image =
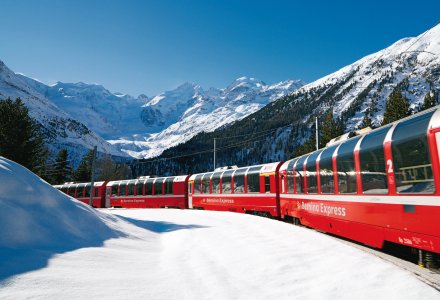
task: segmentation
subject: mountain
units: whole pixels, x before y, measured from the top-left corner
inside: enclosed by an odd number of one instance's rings
[[[221,128],[213,132],[199,134],[186,143],[172,148],[164,152],[159,163],[138,164],[138,172],[194,173],[212,169],[212,151],[213,139],[217,137],[217,165],[248,165],[289,159],[295,154],[295,150],[313,133],[316,116],[322,124],[326,113],[333,112],[334,117],[339,117],[345,122],[345,132],[350,131],[360,126],[366,111],[371,111],[371,117],[374,125],[379,126],[382,120],[387,98],[395,90],[399,90],[410,101],[412,110],[417,110],[427,93],[440,94],[440,24],[416,37],[402,39],[385,49],[365,57],[329,75],[296,90],[226,128]],[[165,157],[182,157],[169,162],[165,172],[161,164]],[[193,155],[193,152],[209,152],[205,154]]]
[[[91,130],[85,125],[64,111],[52,102],[35,88],[36,81],[28,79],[11,71],[1,60],[0,62],[0,100],[8,98],[14,99],[20,97],[24,104],[28,107],[30,116],[39,124],[46,138],[47,143],[52,153],[57,153],[60,149],[65,148],[69,151],[70,158],[77,163],[82,156],[96,145],[99,152],[105,153],[116,156],[127,156],[117,149]]]
[[[123,136],[130,136],[138,133],[145,129],[140,117],[142,105],[146,103],[148,97],[144,95],[134,98],[132,96],[117,93],[113,94],[101,85],[95,84],[87,84],[82,82],[76,83],[65,83],[59,82],[49,86],[20,74],[17,74],[20,78],[33,88],[75,119],[82,123],[105,139],[114,139]]]
[[[4,80],[0,86],[0,97],[9,97],[14,98],[20,96],[31,111],[31,115],[44,126],[54,123],[58,127],[63,124],[70,128],[69,122],[77,122],[84,132],[76,134],[82,146],[79,152],[84,153],[86,148],[92,148],[94,143],[82,135],[90,132],[95,140],[99,139],[99,145],[106,145],[103,151],[116,155],[128,155],[138,158],[150,157],[160,155],[164,150],[188,140],[201,131],[209,132],[243,118],[303,85],[300,81],[289,80],[272,85],[268,85],[254,78],[243,77],[236,80],[230,85],[223,89],[212,88],[205,90],[193,83],[186,83],[173,90],[165,92],[150,99],[144,95],[136,97],[111,92],[101,85],[95,84],[58,82],[52,85],[47,85],[21,74],[15,74],[2,63]],[[57,128],[60,132],[56,134],[51,126],[46,130],[51,138],[49,142],[55,150],[64,147],[76,152],[74,139],[64,140],[71,135],[63,132],[63,128]],[[109,146],[101,137],[114,146]],[[39,103],[35,104],[33,99],[38,99]],[[59,118],[53,122],[49,120]]]
[[[145,127],[145,131],[148,135],[142,134],[135,136],[134,140],[122,139],[110,141],[111,143],[119,145],[122,150],[135,157],[146,158],[159,155],[166,149],[187,141],[200,132],[210,132],[216,129],[241,119],[255,112],[271,102],[293,91],[304,84],[298,80],[289,80],[272,85],[268,85],[254,78],[242,77],[237,79],[224,89],[212,88],[205,90],[197,84],[185,83],[174,90],[165,92],[153,98],[145,104],[141,113],[141,117]]]

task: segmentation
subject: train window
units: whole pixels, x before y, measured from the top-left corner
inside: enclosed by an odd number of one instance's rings
[[[427,130],[433,111],[419,116],[400,123],[396,127],[393,133],[392,140],[392,155],[394,163],[394,169],[396,181],[397,193],[435,193],[432,168],[427,137]]]
[[[355,166],[354,153],[354,149],[356,145],[359,140],[360,135],[345,142],[339,147],[336,160],[337,164],[338,178],[338,182],[339,192],[343,194],[352,194],[357,192],[357,186]]]
[[[76,198],[78,198],[83,197],[84,187],[85,186],[78,186],[76,189]]]
[[[319,150],[314,152],[308,157],[306,165],[307,190],[307,192],[311,194],[315,194],[318,193],[317,172],[316,164],[316,160],[322,151],[323,150]]]
[[[222,180],[222,193],[225,194],[230,194],[232,191],[231,181],[232,175],[235,170],[228,170],[223,173]]]
[[[365,136],[361,142],[359,154],[360,159],[360,163],[362,187],[363,192],[367,194],[388,194],[388,189],[386,168],[383,143],[390,126],[389,126],[373,132]]]
[[[165,179],[165,194],[173,194],[173,184],[175,177],[169,177]]]
[[[119,195],[122,196],[126,196],[127,194],[127,188],[126,190],[127,184],[125,183],[121,183],[119,187]]]
[[[212,179],[212,193],[217,194],[221,193],[220,192],[220,178],[222,174],[222,172],[217,172],[213,174]]]
[[[153,187],[154,179],[147,179],[146,183],[145,184],[145,195],[153,195]]]
[[[319,163],[320,183],[321,189],[321,193],[326,194],[330,194],[334,193],[334,184],[333,161],[332,157],[335,150],[338,145],[334,145],[327,148],[322,152]]]
[[[90,192],[91,184],[87,184],[85,187],[85,196],[83,197],[90,197]]]
[[[262,166],[255,166],[257,167],[253,167],[249,168],[249,170],[247,174],[247,191],[250,193],[259,193],[260,191],[260,172],[262,168]]]
[[[288,165],[286,170],[287,178],[287,191],[288,193],[293,194],[294,192],[294,172],[293,167],[297,159],[293,159],[295,160],[291,160]]]
[[[244,193],[245,191],[245,185],[244,180],[245,174],[248,168],[239,168],[234,174],[234,193]]]
[[[198,174],[200,175],[196,175],[194,182],[194,194],[200,194],[201,192],[201,179],[203,175],[204,174]]]
[[[129,182],[127,186],[128,189],[127,194],[128,195],[134,195],[134,192],[135,182]]]
[[[210,183],[211,175],[214,173],[207,173],[203,176],[202,183],[202,192],[206,194],[209,194],[210,192]]]
[[[118,186],[117,184],[113,184],[111,188],[111,195],[114,196],[118,196]]]
[[[305,156],[300,157],[297,162],[294,170],[294,174],[296,186],[296,193],[300,194],[304,193],[304,163],[307,157],[307,155],[303,155]]]
[[[143,194],[143,188],[144,182],[138,181],[136,184],[136,188],[135,186],[136,191],[136,195],[140,196],[141,195]]]
[[[268,175],[264,176],[265,184],[265,193],[269,193],[271,192],[270,177],[271,176]]]
[[[163,186],[164,178],[159,178],[155,180],[154,185],[154,195],[162,195],[163,193]]]
[[[98,188],[94,188],[94,197],[99,197],[99,189]]]

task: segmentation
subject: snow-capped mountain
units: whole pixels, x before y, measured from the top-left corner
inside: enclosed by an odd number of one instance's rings
[[[119,145],[122,150],[135,157],[146,158],[159,155],[166,149],[187,141],[200,132],[210,132],[220,127],[241,119],[253,113],[273,101],[293,91],[304,84],[300,81],[289,80],[272,85],[268,85],[254,78],[241,77],[224,89],[212,88],[205,90],[197,84],[186,83],[171,91],[165,92],[153,98],[145,104],[141,116],[146,128],[145,133],[149,133],[149,135],[142,134],[135,136],[135,140],[122,139],[110,141],[111,143]]]
[[[386,100],[394,89],[398,88],[402,90],[404,95],[410,102],[412,107],[415,108],[422,103],[425,96],[430,90],[440,90],[440,23],[438,25],[416,37],[402,39],[385,49],[365,57],[343,68],[338,71],[302,87],[293,93],[297,99],[298,104],[308,98],[302,95],[314,93],[317,102],[325,96],[335,99],[331,101],[324,101],[317,107],[317,111],[332,107],[336,116],[342,115],[350,110],[355,113],[347,124],[347,129],[352,129],[360,124],[365,111],[368,107],[372,108],[375,125],[380,125],[384,112]],[[320,95],[316,92],[322,91]]]
[[[9,98],[14,99],[19,97],[28,108],[30,116],[39,123],[47,139],[50,150],[54,153],[63,148],[68,149],[71,159],[77,162],[88,149],[92,149],[96,144],[99,152],[117,156],[127,156],[117,149],[91,130],[85,125],[61,109],[48,99],[45,95],[40,93],[34,86],[36,81],[28,79],[11,71],[1,60],[0,62],[0,99],[4,99]]]
[[[74,150],[76,142],[67,141],[72,133],[65,133],[66,128],[74,128],[68,122],[74,122],[84,130],[75,137],[84,148],[91,149],[98,139],[103,151],[116,155],[124,153],[137,158],[151,157],[161,154],[164,150],[188,140],[199,132],[212,131],[219,127],[241,119],[254,112],[271,102],[303,85],[300,81],[289,80],[272,85],[268,85],[261,81],[251,78],[243,77],[236,80],[225,89],[212,88],[204,90],[196,84],[186,83],[171,91],[165,92],[151,99],[144,95],[134,97],[111,92],[100,85],[96,84],[58,82],[53,85],[47,85],[39,81],[11,71],[2,63],[2,81],[0,87],[0,98],[21,97],[29,108],[33,118],[46,127],[51,139],[50,143],[57,149],[64,147]],[[104,142],[100,137],[115,145],[113,147]],[[90,133],[95,141],[83,135]]]
[[[75,83],[65,83],[59,82],[49,86],[20,74],[18,74],[27,84],[52,101],[57,106],[67,113],[73,118],[84,124],[105,139],[113,139],[132,135],[143,131],[144,127],[140,117],[141,107],[149,98],[144,95],[140,95],[137,99],[130,96],[117,93],[113,94],[102,86],[97,84]]]

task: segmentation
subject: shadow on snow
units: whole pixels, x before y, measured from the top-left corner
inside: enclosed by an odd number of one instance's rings
[[[127,235],[109,228],[104,233],[102,232],[94,238],[83,239],[73,238],[66,236],[63,244],[58,243],[47,245],[41,245],[33,247],[23,248],[0,248],[0,287],[9,285],[11,280],[13,282],[13,276],[47,267],[50,259],[57,255],[83,248],[96,247],[102,247],[105,241],[114,238],[119,238]]]
[[[136,226],[156,233],[165,233],[180,230],[198,229],[203,228],[208,228],[208,226],[188,224],[188,225],[177,224],[168,222],[160,221],[151,221],[134,219],[126,217],[120,216],[118,215],[119,218]]]

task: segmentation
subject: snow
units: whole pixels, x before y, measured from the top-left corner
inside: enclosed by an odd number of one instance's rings
[[[0,299],[78,299],[82,298],[129,299],[382,299],[440,299],[440,293],[408,273],[391,264],[331,237],[308,229],[269,219],[235,213],[168,209],[94,210],[56,190],[26,169],[0,156],[0,225],[3,230],[0,236]]]

